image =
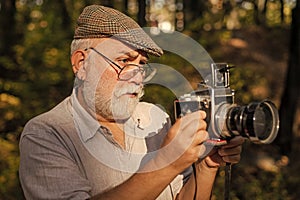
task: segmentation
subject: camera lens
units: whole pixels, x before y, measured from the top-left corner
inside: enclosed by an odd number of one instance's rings
[[[233,106],[228,110],[226,118],[226,123],[227,129],[231,134],[232,136],[237,135],[241,135],[248,138],[254,142],[267,144],[272,142],[276,137],[278,132],[279,126],[279,118],[277,110],[275,106],[272,102],[268,101],[264,101],[256,103],[251,103],[247,106],[239,107],[241,106]]]

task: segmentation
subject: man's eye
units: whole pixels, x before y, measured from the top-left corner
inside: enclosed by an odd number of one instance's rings
[[[129,59],[125,58],[123,59],[118,60],[119,63],[123,64],[127,64],[129,61]]]
[[[146,65],[147,63],[147,61],[140,61],[140,65]]]

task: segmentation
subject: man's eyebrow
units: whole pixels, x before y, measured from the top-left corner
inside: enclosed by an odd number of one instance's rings
[[[135,58],[139,56],[140,55],[142,55],[142,59],[143,58],[146,60],[150,59],[149,58],[147,53],[143,53],[140,51],[120,51],[118,52],[119,56],[126,55],[132,58]]]

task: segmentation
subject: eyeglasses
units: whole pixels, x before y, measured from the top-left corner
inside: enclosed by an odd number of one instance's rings
[[[115,66],[120,70],[119,72],[111,65],[116,71],[118,76],[118,80],[123,81],[127,81],[134,77],[135,76],[140,72],[142,74],[143,78],[143,83],[150,81],[153,78],[157,71],[156,69],[151,67],[148,63],[140,65],[132,64],[127,64],[123,67],[120,66],[116,63],[103,54],[99,52],[99,51],[92,47],[90,47],[84,50],[87,51],[89,48],[101,56],[107,61],[114,65]]]

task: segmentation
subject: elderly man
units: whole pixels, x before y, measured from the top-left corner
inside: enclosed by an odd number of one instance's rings
[[[71,61],[75,77],[74,88],[72,94],[50,111],[34,118],[25,126],[20,142],[20,179],[25,196],[29,199],[173,199],[209,199],[214,181],[218,168],[226,162],[236,163],[240,160],[241,146],[244,140],[240,137],[236,137],[227,144],[218,148],[212,148],[207,156],[207,146],[203,144],[208,138],[205,120],[206,114],[202,111],[189,114],[178,120],[172,127],[166,113],[153,104],[138,101],[143,94],[143,84],[152,78],[156,71],[148,65],[148,54],[161,57],[162,51],[138,25],[130,18],[116,10],[98,5],[93,5],[85,8],[79,18],[71,48]]]

